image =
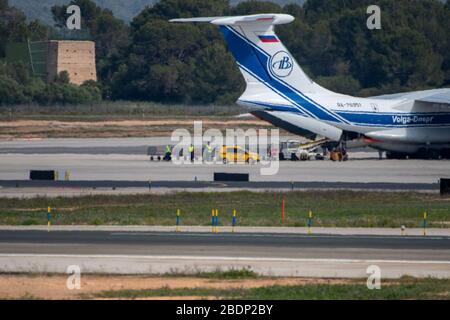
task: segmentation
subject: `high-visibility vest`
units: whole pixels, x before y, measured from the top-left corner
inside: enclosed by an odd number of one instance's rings
[[[188,152],[193,152],[194,150],[194,146],[192,145],[190,145],[188,150],[190,151]]]
[[[166,153],[171,153],[171,147],[172,146],[168,145],[166,147]]]
[[[212,152],[212,147],[210,145],[206,145],[207,152],[210,153]]]

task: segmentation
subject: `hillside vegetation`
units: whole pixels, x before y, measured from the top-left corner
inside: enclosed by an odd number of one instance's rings
[[[232,7],[228,0],[163,0],[139,12],[129,24],[115,16],[111,10],[102,8],[90,0],[73,0],[69,2],[79,5],[83,14],[82,27],[88,29],[96,43],[98,83],[88,83],[80,87],[69,84],[66,77],[60,77],[56,83],[48,85],[26,74],[26,66],[2,62],[0,66],[0,105],[9,106],[22,103],[31,103],[43,105],[93,103],[103,100],[124,100],[195,104],[231,104],[243,91],[245,86],[236,64],[217,28],[211,25],[181,25],[168,23],[169,19],[177,17],[234,15],[268,12],[289,13],[297,18],[294,23],[277,27],[278,34],[308,75],[327,88],[338,92],[364,96],[450,86],[450,4],[435,0],[379,0],[378,4],[382,11],[382,30],[369,30],[366,25],[368,0],[309,0],[302,6],[295,4],[279,5],[272,2],[246,1]],[[7,0],[0,0],[0,58],[4,53],[5,43],[46,38],[46,28],[38,21],[27,21],[23,13],[9,6]],[[55,26],[65,26],[66,6],[57,5],[50,8]]]
[[[67,4],[70,0],[42,0],[38,1],[20,0],[10,0],[10,4],[23,11],[30,20],[38,19],[47,24],[52,25],[53,21],[50,9],[54,6]],[[123,20],[129,22],[141,11],[147,6],[153,6],[158,0],[94,0],[94,1],[99,7],[110,9],[114,15]],[[272,2],[282,5],[290,3],[303,4],[305,0],[273,0]],[[234,5],[247,0],[231,0],[229,4]]]

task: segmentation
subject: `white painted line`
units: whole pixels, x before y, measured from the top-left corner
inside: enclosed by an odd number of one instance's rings
[[[450,260],[394,260],[372,259],[336,259],[314,258],[276,258],[254,257],[235,257],[213,256],[182,256],[176,255],[172,256],[166,255],[94,255],[65,254],[0,254],[0,258],[74,258],[97,259],[141,259],[170,260],[191,260],[204,261],[208,260],[225,261],[231,261],[278,262],[312,262],[335,263],[380,263],[403,264],[429,264],[450,265]]]
[[[445,236],[417,236],[383,235],[344,235],[338,234],[334,235],[330,234],[314,234],[310,235],[304,234],[282,234],[270,233],[266,234],[246,233],[244,232],[240,234],[225,231],[221,233],[215,234],[208,232],[186,232],[176,233],[175,231],[171,232],[143,232],[137,231],[135,232],[114,232],[110,233],[110,236],[164,236],[168,237],[179,236],[210,237],[225,235],[235,237],[261,237],[265,238],[269,237],[276,238],[329,238],[352,239],[390,239],[427,240],[450,240],[450,238]]]
[[[423,238],[423,228],[410,228],[407,235],[401,236],[399,229],[389,228],[329,228],[317,227],[313,229],[313,235],[318,235],[337,236],[341,235],[354,236],[386,236],[410,238],[412,237]],[[148,232],[171,233],[175,233],[175,226],[53,226],[53,231],[106,231],[118,233]],[[306,235],[307,229],[303,227],[258,227],[238,226],[239,233],[245,234],[250,233],[259,233],[299,235]],[[47,226],[0,226],[0,231],[17,230],[29,230],[42,231],[47,229]],[[206,233],[210,231],[210,226],[181,226],[183,233]],[[437,228],[429,228],[429,237],[442,237],[450,239],[450,228],[445,229]],[[231,231],[231,226],[223,226],[221,229],[222,233],[227,233]]]

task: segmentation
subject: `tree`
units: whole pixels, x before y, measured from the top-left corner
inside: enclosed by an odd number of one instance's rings
[[[5,57],[5,52],[6,44],[9,42],[21,42],[26,40],[27,36],[27,29],[26,18],[24,14],[20,11],[8,5],[8,1],[2,1],[0,5],[0,57]]]
[[[350,75],[334,75],[336,76],[320,77],[317,78],[317,82],[321,85],[327,88],[332,88],[336,91],[340,93],[352,95],[357,95],[361,87],[358,81]]]
[[[275,3],[267,1],[261,1],[252,0],[248,1],[242,2],[230,9],[230,15],[244,15],[264,13],[280,13],[283,11],[281,6]]]
[[[152,7],[145,9],[137,16],[133,20],[131,24],[132,28],[135,29],[137,25],[141,25],[151,19],[158,19],[167,20],[175,18],[186,17],[218,16],[222,15],[228,10],[229,6],[228,0],[161,0]]]
[[[227,103],[234,102],[244,90],[244,83],[240,74],[236,70],[235,63],[233,58],[221,43],[215,43],[215,44],[198,50],[190,62],[192,84],[192,88],[189,88],[189,101],[193,102],[208,103]]]
[[[209,103],[218,101],[225,102],[232,102],[237,96],[242,87],[242,81],[234,61],[229,53],[225,48],[224,42],[218,31],[214,26],[189,24],[183,25],[169,23],[168,19],[176,17],[197,16],[208,16],[223,15],[228,7],[228,1],[220,0],[209,1],[203,0],[162,0],[153,7],[144,10],[131,22],[131,45],[121,61],[120,66],[114,76],[114,86],[112,92],[114,98],[161,101],[159,102],[192,102]],[[208,89],[207,94],[200,92],[204,89]]]
[[[70,78],[69,73],[65,70],[60,72],[55,76],[55,82],[61,84],[66,84],[70,83]]]
[[[188,60],[199,48],[199,40],[201,36],[198,29],[190,24],[183,28],[163,20],[150,19],[140,26],[135,25],[132,35],[132,42],[124,62],[126,67],[122,67],[122,71],[115,83],[113,95],[117,97],[142,100],[171,101],[183,102],[183,96],[189,81]]]
[[[308,0],[302,8],[294,5],[284,6],[284,12],[292,14],[297,18],[294,23],[276,28],[280,37],[308,74],[312,77],[321,81],[333,91],[346,90],[339,85],[339,76],[349,76],[358,82],[349,84],[355,89],[360,82],[362,95],[371,92],[386,92],[414,90],[440,86],[450,83],[450,38],[448,34],[450,17],[448,10],[443,9],[444,4],[436,0],[413,1],[401,0],[396,1],[382,0],[378,3],[382,10],[382,30],[370,30],[366,28],[366,8],[372,2],[364,0]],[[347,73],[342,74],[339,65],[348,65]]]
[[[7,105],[24,103],[30,101],[24,95],[21,86],[14,80],[10,78],[0,74],[0,105]]]

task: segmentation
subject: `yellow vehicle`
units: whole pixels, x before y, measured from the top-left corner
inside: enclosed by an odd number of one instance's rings
[[[258,154],[253,152],[250,152],[246,150],[239,146],[222,146],[220,151],[220,155],[223,159],[223,163],[236,162],[242,162],[255,163],[260,161],[260,158]]]

